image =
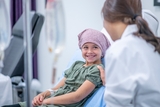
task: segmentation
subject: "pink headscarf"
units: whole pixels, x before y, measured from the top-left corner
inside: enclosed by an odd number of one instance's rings
[[[92,29],[85,29],[85,30],[81,32],[78,36],[79,44],[79,48],[81,49],[84,44],[88,42],[94,43],[95,44],[99,46],[102,52],[102,56],[106,55],[105,54],[106,49],[107,50],[110,45],[109,41],[108,40],[104,34],[99,31]]]

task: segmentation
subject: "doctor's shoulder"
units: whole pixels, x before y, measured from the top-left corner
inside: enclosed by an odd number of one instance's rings
[[[137,54],[137,50],[136,52],[137,48],[136,50],[137,46],[135,45],[136,43],[136,41],[132,39],[128,38],[129,39],[125,38],[127,39],[119,40],[115,41],[106,52],[106,56],[105,54],[106,58],[108,56],[112,56],[116,58],[123,57],[121,56],[126,56],[126,58],[129,54],[129,56],[133,56],[133,55]]]

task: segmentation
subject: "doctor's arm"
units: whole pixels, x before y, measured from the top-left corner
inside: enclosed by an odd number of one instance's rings
[[[105,86],[106,81],[105,80],[105,71],[102,66],[99,66],[98,64],[97,68],[99,69],[101,79],[104,86]]]

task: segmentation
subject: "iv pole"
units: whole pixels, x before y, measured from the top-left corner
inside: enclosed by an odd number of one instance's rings
[[[30,15],[30,0],[23,0],[23,21],[24,25],[23,23],[24,35],[24,45],[25,49],[24,56],[24,66],[25,74],[25,78],[26,82],[25,80],[26,86],[25,91],[25,95],[24,95],[26,103],[26,107],[32,107],[31,100],[32,100],[31,95],[31,88],[32,72],[32,47],[31,34],[31,30]]]

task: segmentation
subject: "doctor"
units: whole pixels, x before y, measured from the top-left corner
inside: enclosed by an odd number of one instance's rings
[[[113,40],[115,41],[108,50],[105,57],[106,69],[105,67],[106,83],[106,87],[104,96],[107,106],[108,107],[159,107],[160,105],[160,47],[160,38],[156,37],[152,32],[148,26],[147,22],[142,18],[142,12],[141,14],[142,8],[140,0],[106,0],[103,7],[102,11],[104,19],[104,26],[107,31]]]

